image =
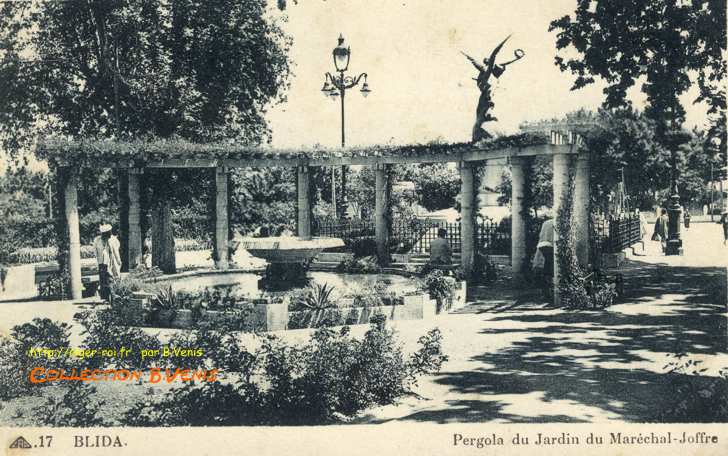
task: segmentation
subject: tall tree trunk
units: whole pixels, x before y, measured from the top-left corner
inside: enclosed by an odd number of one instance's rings
[[[170,274],[176,272],[176,265],[173,228],[172,221],[171,203],[167,200],[157,202],[152,211],[152,265],[158,267],[165,273]]]

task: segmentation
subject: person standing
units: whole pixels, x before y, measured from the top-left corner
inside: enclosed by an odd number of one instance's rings
[[[542,254],[544,261],[543,273],[544,285],[548,291],[553,286],[554,263],[554,220],[551,218],[543,222],[539,235],[539,241],[537,245],[537,250]]]
[[[723,244],[724,246],[728,244],[728,211],[724,211],[721,215],[721,224],[722,226],[724,239]]]
[[[668,234],[668,220],[667,213],[666,209],[662,208],[660,212],[660,216],[655,221],[654,231],[652,239],[660,242],[662,251],[664,253],[666,249],[666,245]]]
[[[7,272],[8,270],[6,266],[4,264],[0,263],[0,285],[2,292],[5,292],[5,281],[7,276]]]
[[[112,236],[111,232],[112,228],[110,224],[102,224],[99,228],[99,235],[95,237],[93,244],[96,255],[99,277],[99,295],[101,299],[108,301],[110,298],[110,282],[113,274],[117,274],[120,269],[120,257],[118,249],[118,239],[110,242]]]
[[[120,255],[120,241],[117,235],[118,231],[113,227],[111,233],[109,240],[109,245],[111,257],[112,261],[111,262],[110,274],[112,278],[117,279],[121,276],[121,267],[122,263]]]
[[[683,217],[684,221],[684,227],[687,229],[685,230],[689,229],[690,225],[690,221],[691,217],[689,212],[690,211],[686,210]]]

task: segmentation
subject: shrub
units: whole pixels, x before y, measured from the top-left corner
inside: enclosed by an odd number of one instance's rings
[[[149,268],[142,264],[139,264],[134,270],[130,271],[129,276],[135,279],[141,280],[143,281],[156,278],[164,275],[163,271],[156,266]]]
[[[202,292],[200,298],[195,298],[193,294],[188,294],[181,291],[180,300],[183,304],[183,308],[193,308],[196,300],[199,299],[201,308],[208,310],[223,311],[234,308],[238,295],[238,287],[215,287],[211,288],[207,287]],[[184,304],[185,299],[190,299],[192,296],[192,307]]]
[[[75,318],[83,327],[81,334],[84,338],[82,343],[83,347],[91,349],[118,349],[123,346],[131,349],[130,356],[124,358],[118,357],[91,357],[84,361],[88,368],[111,367],[133,369],[144,369],[158,361],[151,358],[141,359],[141,350],[161,349],[162,344],[157,336],[148,334],[140,328],[126,326],[126,322],[119,313],[113,309],[104,313],[93,310],[87,310],[76,315]]]
[[[344,240],[347,247],[353,254],[355,258],[369,257],[377,255],[377,246],[375,237],[371,236],[363,237],[347,239]]]
[[[448,297],[450,296],[454,285],[452,280],[445,277],[442,271],[438,269],[434,269],[424,279],[425,286],[431,298],[436,300],[438,312],[442,310]]]
[[[356,258],[348,258],[339,263],[336,268],[337,272],[346,273],[380,273],[382,269],[379,264],[376,256],[366,256],[368,257]]]
[[[30,386],[27,375],[27,367],[23,361],[27,356],[19,347],[17,342],[6,336],[0,336],[0,400],[7,400],[27,394]]]
[[[486,255],[476,254],[474,264],[472,275],[471,279],[477,283],[483,283],[487,284],[495,282],[497,279],[497,269],[494,263],[490,261]]]
[[[23,247],[13,251],[7,255],[7,262],[10,264],[30,264],[56,261],[57,257],[57,247],[53,246],[47,247]],[[188,239],[179,239],[175,241],[175,251],[179,252],[208,250],[212,248],[211,242],[206,240]],[[82,259],[86,259],[95,258],[96,252],[92,245],[82,245],[80,249],[80,254]]]
[[[658,413],[657,420],[664,422],[726,422],[728,418],[728,369],[721,370],[719,377],[708,377],[701,375],[708,370],[701,366],[702,361],[690,359],[686,353],[680,353],[673,355],[667,355],[672,358],[664,367],[667,371],[667,381],[674,389],[674,393],[667,399],[672,399],[671,403]]]
[[[132,295],[136,292],[140,292],[157,293],[159,286],[147,282],[135,275],[129,274],[111,282],[110,304],[114,319],[120,324],[139,326],[143,321],[143,315],[141,310],[131,305]]]
[[[48,384],[42,383],[31,385],[29,381],[29,373],[34,367],[53,368],[64,367],[69,364],[69,360],[61,357],[51,358],[43,356],[31,357],[29,353],[30,348],[53,349],[63,349],[69,346],[70,327],[65,323],[55,322],[47,318],[35,318],[31,322],[13,327],[10,338],[0,337],[0,391],[0,398],[8,399],[32,392],[31,386],[43,386]]]
[[[349,298],[353,298],[353,307],[373,307],[385,305],[392,305],[396,304],[399,298],[395,292],[389,291],[387,283],[383,280],[377,280],[373,286],[349,286],[349,293],[344,297]]]
[[[9,262],[20,264],[27,264],[56,261],[57,255],[57,247],[53,246],[48,247],[24,247],[16,250],[9,255]],[[80,249],[80,254],[82,259],[95,258],[95,251],[92,245],[83,245]]]
[[[592,285],[589,291],[589,300],[593,308],[598,309],[602,309],[611,306],[613,303],[614,299],[617,295],[616,291],[607,283],[603,281],[599,281]]]
[[[257,424],[256,416],[251,416],[252,411],[257,410],[257,404],[248,402],[246,393],[234,385],[213,382],[200,385],[188,384],[164,395],[161,400],[154,400],[150,398],[135,404],[125,414],[122,418],[124,425],[131,426],[157,427],[162,426],[201,426],[242,425]],[[253,402],[256,394],[251,394]]]
[[[40,416],[40,424],[47,426],[64,427],[83,427],[102,426],[106,424],[101,410],[105,402],[95,398],[96,386],[72,380],[62,396],[51,396],[36,411],[36,416]]]
[[[64,271],[55,272],[48,276],[49,277],[38,284],[38,293],[41,298],[52,299],[66,299],[70,297],[70,277],[67,271],[63,270]]]
[[[224,383],[190,384],[170,392],[156,401],[146,400],[136,405],[125,415],[124,422],[128,425],[161,426],[266,424],[271,425],[312,424],[332,422],[354,415],[371,406],[391,404],[403,395],[410,393],[419,376],[437,372],[447,359],[441,348],[442,337],[436,328],[419,339],[420,348],[409,357],[405,357],[393,331],[386,327],[386,318],[381,316],[374,319],[371,328],[361,340],[350,338],[348,326],[340,330],[318,329],[308,343],[298,347],[289,346],[273,336],[266,336],[261,346],[253,354],[241,349],[229,349],[223,357],[228,371],[235,373]],[[224,346],[237,347],[235,340],[208,333],[206,342],[196,339],[195,344],[206,344],[206,353],[215,353]]]
[[[175,251],[178,252],[194,251],[211,250],[212,248],[212,243],[210,240],[192,239],[175,239]]]

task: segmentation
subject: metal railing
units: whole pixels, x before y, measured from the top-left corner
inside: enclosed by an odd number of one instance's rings
[[[397,251],[401,253],[429,253],[431,242],[437,238],[439,229],[444,228],[447,232],[447,238],[453,252],[461,251],[462,235],[461,222],[448,222],[443,220],[411,218],[397,218],[391,223],[390,240]],[[505,219],[498,223],[490,220],[479,221],[476,225],[476,239],[478,251],[487,254],[510,255],[511,245],[511,228],[510,219]],[[352,239],[373,237],[375,233],[374,220],[314,220],[312,227],[313,235],[324,237],[338,237],[347,241]]]
[[[313,236],[344,238],[357,238],[375,236],[375,225],[373,220],[361,219],[342,220],[332,219],[314,219],[312,222],[312,232]]]
[[[593,215],[591,219],[591,228],[590,233],[591,247],[595,259],[603,253],[617,253],[642,241],[642,229],[638,215],[631,214],[619,217],[611,216],[607,218]]]

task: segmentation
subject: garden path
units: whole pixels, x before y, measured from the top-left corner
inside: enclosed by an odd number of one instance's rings
[[[685,257],[665,257],[657,254],[654,243],[648,242],[646,255],[633,258],[624,269],[626,294],[623,300],[605,311],[571,312],[550,308],[540,300],[537,291],[477,288],[472,290],[476,301],[456,314],[438,316],[434,321],[392,321],[407,352],[415,349],[417,338],[433,327],[439,327],[444,335],[443,350],[450,358],[439,374],[421,379],[417,392],[420,397],[409,397],[398,404],[369,410],[354,423],[429,422],[595,422],[612,420],[638,422],[654,420],[656,415],[675,394],[664,369],[670,355],[683,350],[709,369],[704,375],[716,375],[719,368],[728,366],[726,294],[726,267],[728,263],[728,247],[723,247],[718,224],[695,224],[685,235]],[[31,315],[69,322],[80,307],[64,302],[0,302],[0,334],[7,333],[13,325],[27,321]],[[291,343],[307,340],[310,330],[279,332],[282,338]],[[352,335],[362,335],[368,327],[360,325],[352,328]]]
[[[594,422],[614,420],[632,422],[653,421],[675,396],[675,387],[663,369],[673,353],[686,352],[708,370],[704,375],[717,375],[719,369],[728,367],[728,338],[726,320],[726,267],[728,263],[728,247],[723,247],[718,224],[696,223],[684,234],[686,254],[682,257],[663,257],[649,240],[645,256],[634,257],[625,267],[625,295],[621,302],[604,311],[568,312],[542,304],[537,293],[520,290],[475,290],[476,302],[463,309],[461,314],[442,316],[435,322],[393,322],[409,346],[427,327],[439,326],[444,336],[444,351],[450,356],[441,373],[422,380],[417,391],[421,398],[408,398],[399,404],[371,410],[356,423],[419,422]]]

